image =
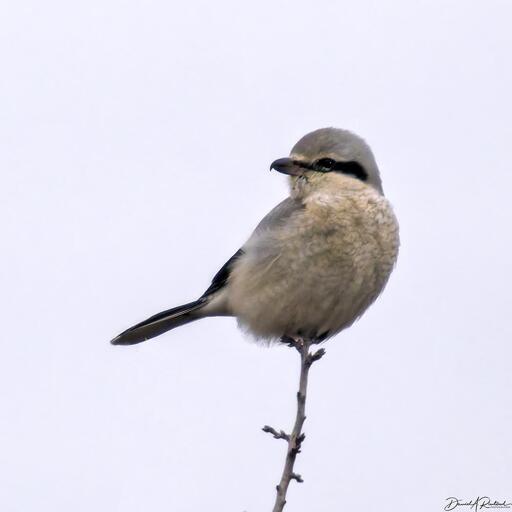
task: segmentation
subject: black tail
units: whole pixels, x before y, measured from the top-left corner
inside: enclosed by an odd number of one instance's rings
[[[169,330],[193,321],[203,317],[197,312],[206,302],[200,298],[199,300],[170,309],[157,314],[138,324],[126,330],[110,341],[115,345],[130,345],[142,342],[157,336]]]

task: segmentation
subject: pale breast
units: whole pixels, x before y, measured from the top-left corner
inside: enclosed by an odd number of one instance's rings
[[[331,336],[353,322],[375,299],[385,286],[396,260],[399,244],[397,223],[391,207],[385,198],[368,187],[354,191],[348,190],[335,195],[313,194],[304,203],[302,208],[297,209],[282,222],[275,222],[269,227],[256,232],[244,247],[245,255],[234,269],[229,282],[229,307],[242,326],[258,338],[273,339],[286,334],[316,337],[326,335]]]

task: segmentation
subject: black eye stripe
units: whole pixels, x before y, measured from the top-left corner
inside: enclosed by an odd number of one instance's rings
[[[362,181],[367,181],[368,175],[363,166],[361,166],[357,161],[339,162],[329,158],[322,158],[310,164],[303,161],[295,161],[294,163],[298,166],[319,172],[338,172],[352,176]]]
[[[368,175],[364,168],[357,162],[353,161],[347,162],[336,162],[332,170],[334,171],[353,176],[362,181],[366,181],[368,179]]]
[[[295,165],[306,169],[321,172],[337,172],[352,176],[362,181],[367,181],[368,177],[368,174],[362,165],[355,161],[339,162],[329,158],[323,158],[311,163],[299,160],[294,160]]]

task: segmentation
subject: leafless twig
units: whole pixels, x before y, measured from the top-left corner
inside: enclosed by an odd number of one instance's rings
[[[300,483],[304,481],[301,476],[293,471],[295,460],[297,455],[300,451],[302,443],[305,438],[305,434],[301,431],[306,418],[305,413],[305,407],[307,392],[308,373],[311,366],[314,362],[319,360],[325,353],[325,349],[320,349],[313,353],[308,352],[314,341],[302,339],[283,338],[283,342],[297,349],[300,354],[301,360],[301,366],[299,386],[299,390],[297,394],[297,409],[294,427],[290,435],[281,430],[279,432],[269,426],[262,427],[264,431],[272,434],[275,439],[282,439],[287,441],[287,453],[280,483],[276,487],[277,493],[275,502],[273,512],[282,512],[286,503],[286,496],[289,484],[292,479]]]
[[[287,434],[282,430],[278,432],[273,428],[267,425],[261,429],[265,432],[272,434],[275,439],[282,439],[288,441],[289,441],[290,436]]]

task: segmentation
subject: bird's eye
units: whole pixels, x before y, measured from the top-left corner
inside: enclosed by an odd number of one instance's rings
[[[324,158],[317,160],[315,163],[315,167],[316,167],[320,170],[330,170],[336,165],[336,161],[330,158]]]

